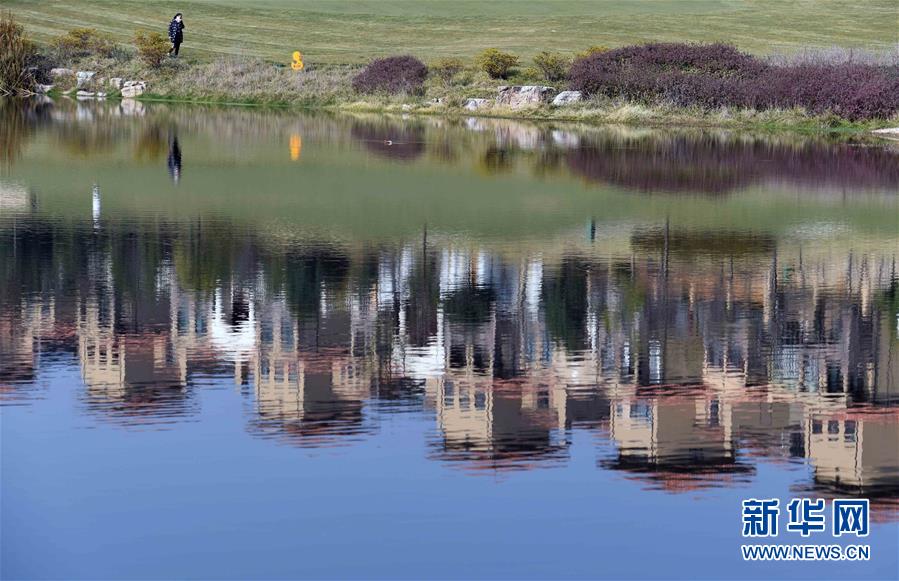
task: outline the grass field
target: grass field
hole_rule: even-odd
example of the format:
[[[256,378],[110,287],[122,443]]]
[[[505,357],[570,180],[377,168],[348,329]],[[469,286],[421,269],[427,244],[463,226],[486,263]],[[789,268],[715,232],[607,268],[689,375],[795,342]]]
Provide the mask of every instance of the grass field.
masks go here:
[[[245,55],[289,62],[291,51],[300,50],[314,63],[358,63],[379,55],[409,52],[427,60],[439,56],[469,56],[486,47],[499,47],[527,57],[541,50],[574,51],[596,43],[611,46],[652,40],[727,41],[758,54],[795,51],[807,47],[842,46],[881,50],[896,47],[899,36],[899,0],[541,0],[235,0],[0,0],[0,10],[10,10],[35,40],[43,41],[72,28],[86,26],[105,31],[121,42],[129,42],[136,28],[165,31],[172,14],[183,11],[187,28],[183,51],[208,60],[222,55]]]

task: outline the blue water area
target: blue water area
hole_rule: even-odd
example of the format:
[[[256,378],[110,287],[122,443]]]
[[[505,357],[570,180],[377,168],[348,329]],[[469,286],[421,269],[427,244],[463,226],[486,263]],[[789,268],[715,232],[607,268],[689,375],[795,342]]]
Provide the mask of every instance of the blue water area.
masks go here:
[[[870,139],[523,124],[509,121],[327,117],[286,112],[42,101],[0,108],[6,159],[0,178],[0,575],[3,579],[448,578],[507,579],[896,579],[899,572],[899,162],[896,149]],[[749,562],[740,553],[744,543],[871,545],[868,561]],[[743,538],[742,500],[778,498],[780,535],[767,539]],[[830,508],[837,499],[870,499],[870,535],[834,537]],[[826,528],[805,538],[787,529],[786,506],[792,498],[824,498]]]

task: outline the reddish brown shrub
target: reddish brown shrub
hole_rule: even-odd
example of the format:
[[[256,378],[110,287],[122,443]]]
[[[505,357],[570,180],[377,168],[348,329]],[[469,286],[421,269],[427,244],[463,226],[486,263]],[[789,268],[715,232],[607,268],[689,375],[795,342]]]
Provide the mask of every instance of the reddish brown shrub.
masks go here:
[[[657,43],[621,48],[580,58],[572,66],[569,78],[571,88],[589,95],[601,95],[641,102],[663,101],[682,106],[694,106],[710,109],[724,107],[750,107],[759,109],[803,107],[811,114],[834,114],[850,120],[888,118],[899,112],[899,66],[843,62],[832,64],[802,64],[774,66],[725,44],[700,45],[671,43]]]
[[[408,55],[383,58],[374,60],[361,71],[353,80],[353,88],[359,93],[375,93],[380,92],[393,94],[402,93],[420,93],[428,73],[428,67],[415,57]]]

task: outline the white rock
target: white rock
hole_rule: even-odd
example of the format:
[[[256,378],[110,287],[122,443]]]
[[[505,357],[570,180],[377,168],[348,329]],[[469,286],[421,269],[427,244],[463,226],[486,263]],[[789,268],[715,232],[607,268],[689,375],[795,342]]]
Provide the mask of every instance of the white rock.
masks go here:
[[[552,104],[554,106],[562,106],[581,101],[582,99],[582,93],[579,91],[562,91],[553,99]]]
[[[403,104],[400,108],[404,111],[411,111],[412,109],[412,105],[408,104]]]
[[[35,91],[38,93],[48,93],[55,86],[52,84],[44,84],[36,83],[35,86]]]
[[[52,68],[50,71],[50,75],[54,77],[59,76],[64,76],[73,74],[72,69],[64,68]]]
[[[496,100],[496,105],[507,106],[514,109],[519,108],[536,106],[543,103],[551,101],[556,92],[554,88],[546,86],[503,86],[499,87],[499,94]]]
[[[126,81],[122,87],[121,92],[123,98],[134,98],[143,94],[146,89],[146,83],[141,81]]]
[[[79,87],[88,82],[97,72],[91,71],[79,71],[76,73],[77,85],[75,86]]]
[[[95,97],[95,93],[89,91],[79,90],[76,94],[76,98],[81,99],[91,99]]]
[[[109,85],[116,89],[122,89],[123,79],[118,77],[113,77],[108,80]]]
[[[891,128],[884,128],[871,131],[876,135],[881,138],[886,139],[893,141],[899,141],[899,127],[895,127]]]
[[[467,110],[476,110],[488,106],[489,103],[487,99],[479,98],[470,98],[465,101],[464,108]]]
[[[107,95],[107,93],[105,92],[97,92],[96,94],[96,98],[99,99],[105,99]]]

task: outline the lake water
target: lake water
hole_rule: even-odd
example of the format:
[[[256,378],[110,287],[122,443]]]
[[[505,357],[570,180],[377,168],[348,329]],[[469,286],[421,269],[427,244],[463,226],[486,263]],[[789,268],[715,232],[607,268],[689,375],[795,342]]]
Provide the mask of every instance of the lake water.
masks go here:
[[[0,412],[2,419],[2,578],[785,578],[896,579],[899,563],[899,148],[869,141],[728,132],[542,125],[483,119],[340,117],[259,110],[63,102],[3,103],[0,117]],[[771,543],[870,544],[868,562],[743,562],[742,499],[827,498],[828,530],[808,537],[783,530]],[[832,498],[870,498],[870,536],[832,538],[829,509]]]

